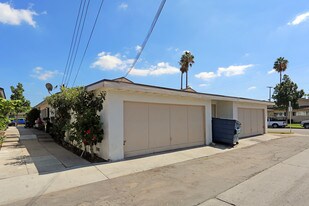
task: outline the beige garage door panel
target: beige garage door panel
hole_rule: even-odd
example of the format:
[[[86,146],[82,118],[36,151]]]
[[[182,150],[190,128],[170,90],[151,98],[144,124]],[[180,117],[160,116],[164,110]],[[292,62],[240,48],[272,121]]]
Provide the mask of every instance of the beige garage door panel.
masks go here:
[[[124,102],[124,135],[126,142],[124,148],[125,157],[133,156],[161,151],[201,145],[205,144],[205,114],[204,107],[200,106],[175,105],[129,102]]]
[[[241,132],[239,136],[240,138],[242,137],[246,137],[256,135],[265,133],[264,132],[264,114],[262,109],[254,109],[242,108],[238,108],[238,119],[241,123]]]
[[[152,148],[156,148],[160,147],[169,146],[170,144],[170,110],[169,105],[157,104],[149,104],[149,147]]]
[[[244,128],[243,130],[244,126],[244,118],[245,120],[244,115],[244,110],[239,108],[238,111],[238,120],[241,124],[241,131],[239,135],[239,137],[243,137],[244,135]]]
[[[186,106],[177,106],[175,105],[170,107],[170,113],[171,121],[170,119],[171,127],[171,145],[184,144],[188,142],[188,114],[187,110],[188,110]]]
[[[204,142],[205,136],[204,109],[203,107],[193,106],[188,106],[188,136],[189,142]]]
[[[253,109],[249,112],[251,112],[251,134],[256,135],[254,134],[258,134],[258,111],[257,109]]]
[[[259,134],[263,134],[264,132],[264,126],[265,128],[264,121],[265,121],[264,118],[264,111],[262,110],[256,114],[258,115],[257,119],[258,117],[258,132]]]
[[[148,104],[142,103],[138,103],[126,102],[124,105],[124,119],[125,125],[124,123],[125,145],[125,151],[128,152],[138,150],[148,149]]]

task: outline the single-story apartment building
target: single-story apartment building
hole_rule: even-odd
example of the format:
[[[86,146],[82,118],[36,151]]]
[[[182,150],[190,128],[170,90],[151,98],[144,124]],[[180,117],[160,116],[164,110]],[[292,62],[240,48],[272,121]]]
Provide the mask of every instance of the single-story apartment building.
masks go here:
[[[302,98],[298,100],[299,108],[295,109],[293,109],[291,118],[292,122],[297,123],[299,123],[304,120],[309,120],[309,99],[303,98]],[[268,117],[271,118],[275,118],[281,120],[285,120],[286,118],[286,111],[281,110],[276,108],[273,106],[268,106]]]
[[[195,146],[209,145],[212,141],[212,117],[235,119],[240,121],[242,125],[240,136],[242,138],[267,133],[267,107],[274,104],[270,102],[244,98],[211,94],[197,92],[191,89],[181,90],[154,86],[135,83],[125,78],[119,78],[114,80],[102,80],[86,86],[87,91],[93,91],[98,94],[102,91],[106,91],[106,99],[103,105],[104,107],[100,114],[105,134],[102,143],[98,144],[96,152],[99,156],[107,160],[115,161],[134,156]]]

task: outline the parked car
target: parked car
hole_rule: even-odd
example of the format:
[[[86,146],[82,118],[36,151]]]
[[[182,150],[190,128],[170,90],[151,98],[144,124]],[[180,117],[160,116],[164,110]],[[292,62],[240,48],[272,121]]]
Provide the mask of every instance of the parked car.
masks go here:
[[[23,118],[19,119],[16,121],[17,120],[13,120],[7,125],[10,126],[15,126],[17,121],[17,124],[25,124],[26,123],[25,119],[21,119]]]
[[[268,127],[277,128],[281,127],[284,128],[288,125],[287,124],[285,120],[280,120],[272,118],[268,118],[267,125],[268,123]]]
[[[309,129],[309,120],[305,120],[301,122],[301,124],[305,129]]]

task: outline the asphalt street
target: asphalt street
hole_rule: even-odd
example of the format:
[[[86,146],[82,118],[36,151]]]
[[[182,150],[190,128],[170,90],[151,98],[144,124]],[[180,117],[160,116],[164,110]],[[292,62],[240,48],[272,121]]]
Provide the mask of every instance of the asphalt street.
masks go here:
[[[205,204],[210,205],[231,205],[221,201],[218,202],[220,195],[229,200],[230,196],[224,193],[232,190],[230,194],[234,197],[235,193],[234,188],[246,183],[251,190],[250,196],[254,196],[255,186],[259,189],[264,188],[264,193],[260,191],[258,198],[263,198],[263,194],[267,194],[269,185],[276,185],[279,180],[283,181],[281,190],[293,190],[288,186],[290,185],[299,190],[293,195],[307,195],[302,193],[306,187],[301,182],[308,182],[308,170],[301,167],[293,167],[293,169],[289,169],[284,173],[279,173],[277,166],[285,161],[288,161],[296,155],[301,155],[296,158],[299,163],[303,160],[309,159],[309,152],[303,154],[309,147],[309,136],[301,135],[289,135],[287,137],[260,143],[252,146],[219,154],[211,156],[183,162],[138,173],[70,189],[52,193],[16,202],[10,205],[201,205]],[[262,175],[266,172],[273,174],[278,171],[278,175],[267,177],[268,188],[258,175]],[[298,173],[297,182],[285,182],[286,175],[293,175]],[[236,190],[236,197],[242,198],[246,185]],[[291,205],[306,205],[306,198],[303,198]],[[243,202],[236,198],[234,205],[246,205],[250,200]],[[276,205],[283,202],[270,200],[266,203],[275,203],[270,205]],[[217,201],[216,204],[208,204],[207,201]],[[290,196],[290,200],[296,200],[295,196]],[[260,205],[261,201],[255,201],[256,205]],[[273,196],[278,200],[280,200],[280,196]],[[280,193],[282,200],[285,193]],[[247,183],[247,181],[253,181],[253,183]]]

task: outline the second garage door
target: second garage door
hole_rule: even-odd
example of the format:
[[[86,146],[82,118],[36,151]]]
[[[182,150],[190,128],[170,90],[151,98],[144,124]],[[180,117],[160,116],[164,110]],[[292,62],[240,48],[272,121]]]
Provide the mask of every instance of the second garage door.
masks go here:
[[[241,123],[241,132],[239,136],[240,138],[245,137],[253,136],[255,135],[264,134],[264,110],[262,109],[256,109],[242,108],[238,108],[238,121],[242,122]]]
[[[205,112],[203,106],[177,105],[130,102],[124,102],[124,149],[125,157],[133,156],[181,148],[201,145],[205,144]]]

